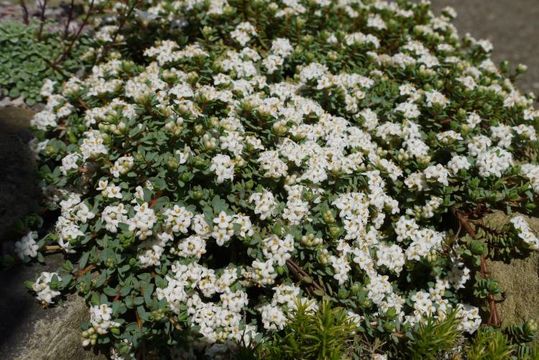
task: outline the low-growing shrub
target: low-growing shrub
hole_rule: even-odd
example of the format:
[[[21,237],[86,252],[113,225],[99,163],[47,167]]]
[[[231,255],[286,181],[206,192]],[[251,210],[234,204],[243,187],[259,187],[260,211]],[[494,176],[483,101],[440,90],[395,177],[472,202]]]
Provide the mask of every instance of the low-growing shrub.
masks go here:
[[[112,349],[112,357],[128,359],[146,350],[180,358],[231,358],[281,340],[282,352],[304,343],[304,354],[320,354],[320,334],[297,332],[303,325],[296,316],[315,316],[327,306],[345,310],[349,320],[336,327],[341,333],[352,322],[366,352],[376,359],[408,357],[415,341],[432,354],[447,352],[456,337],[475,333],[483,321],[497,323],[497,317],[486,318],[500,289],[483,268],[488,249],[477,237],[474,222],[491,209],[501,209],[513,217],[502,245],[524,256],[539,246],[523,215],[536,213],[539,188],[536,127],[539,113],[533,108],[533,97],[520,94],[508,78],[516,74],[497,68],[490,59],[491,43],[468,36],[461,40],[452,24],[452,8],[435,17],[426,3],[367,1],[256,1],[223,0],[219,1],[162,1],[151,3],[134,14],[162,26],[180,26],[181,37],[159,40],[141,54],[118,54],[113,46],[88,76],[56,84],[44,111],[33,118],[47,207],[60,214],[53,232],[39,239],[32,231],[18,243],[18,254],[27,260],[39,251],[63,250],[67,261],[56,273],[43,273],[31,287],[41,302],[52,303],[67,292],[78,292],[90,305],[90,322],[83,324],[83,344]],[[452,335],[444,340],[432,336],[436,333]],[[482,342],[469,351],[482,351]]]

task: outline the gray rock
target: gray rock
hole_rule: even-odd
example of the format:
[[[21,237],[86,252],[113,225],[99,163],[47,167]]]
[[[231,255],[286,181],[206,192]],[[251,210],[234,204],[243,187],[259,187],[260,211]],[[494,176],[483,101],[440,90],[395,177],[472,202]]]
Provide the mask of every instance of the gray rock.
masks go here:
[[[527,320],[532,320],[539,321],[539,252],[535,252],[525,259],[514,259],[508,264],[501,261],[488,261],[488,268],[490,272],[490,276],[498,281],[505,294],[505,300],[497,305],[499,310],[503,326],[517,324]],[[486,221],[501,224],[505,224],[510,218],[501,212],[497,212],[488,216]],[[539,218],[532,218],[526,217],[527,221],[534,232],[539,236]]]
[[[52,309],[44,310],[48,313],[46,317],[37,321],[34,325],[32,331],[28,334],[24,343],[19,346],[13,357],[14,360],[26,360],[30,359],[41,360],[105,360],[106,356],[97,354],[90,350],[83,348],[81,344],[80,327],[81,322],[88,320],[88,308],[80,297],[74,296],[63,304]]]
[[[0,285],[2,292],[0,299],[0,360],[104,360],[105,356],[96,356],[89,350],[85,350],[81,345],[81,335],[80,324],[88,319],[89,313],[82,299],[76,296],[72,296],[55,306],[47,309],[43,309],[24,285],[24,281],[33,280],[43,271],[54,271],[64,262],[61,255],[57,254],[47,257],[47,265],[34,264],[30,266],[19,265],[0,272]]]
[[[539,93],[539,40],[537,22],[539,15],[539,4],[537,0],[497,0],[493,1],[477,0],[433,0],[432,5],[436,14],[447,5],[453,7],[459,13],[455,23],[461,37],[468,32],[475,38],[491,40],[494,46],[493,57],[494,61],[508,60],[514,65],[522,63],[528,66],[528,72],[517,81],[517,87],[526,92]]]

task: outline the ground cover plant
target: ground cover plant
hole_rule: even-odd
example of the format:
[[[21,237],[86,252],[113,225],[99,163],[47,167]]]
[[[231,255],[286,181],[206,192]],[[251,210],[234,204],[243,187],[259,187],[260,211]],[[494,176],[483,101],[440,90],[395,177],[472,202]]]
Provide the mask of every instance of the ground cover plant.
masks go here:
[[[0,74],[0,96],[13,99],[22,98],[29,107],[46,100],[40,93],[45,80],[62,82],[79,71],[83,71],[87,64],[83,61],[84,55],[89,48],[89,39],[83,37],[79,38],[66,56],[62,57],[69,43],[63,39],[63,34],[56,32],[44,32],[39,37],[40,25],[37,21],[27,24],[15,21],[6,21],[0,23]]]
[[[68,292],[77,292],[90,304],[90,322],[83,324],[83,344],[109,351],[113,359],[142,357],[145,352],[180,358],[288,358],[325,359],[358,358],[419,359],[460,354],[468,358],[532,358],[537,355],[529,344],[537,328],[533,321],[494,332],[480,325],[501,325],[494,303],[502,291],[486,270],[486,259],[523,257],[539,249],[539,239],[531,230],[525,215],[537,215],[539,172],[536,131],[539,116],[531,95],[522,95],[511,82],[524,68],[497,67],[490,59],[491,43],[466,36],[461,39],[452,24],[452,8],[435,17],[426,3],[370,1],[220,1],[132,2],[112,28],[106,21],[96,30],[102,42],[99,61],[87,76],[49,85],[47,106],[32,121],[47,207],[59,216],[51,233],[33,227],[17,245],[18,255],[27,261],[44,251],[63,250],[67,262],[55,273],[43,273],[30,287],[44,304],[52,304]],[[511,216],[511,224],[499,230],[480,226],[480,217],[496,208]],[[138,43],[123,27],[149,26],[164,31],[141,34]],[[129,43],[146,44],[151,37],[152,44],[139,49]]]

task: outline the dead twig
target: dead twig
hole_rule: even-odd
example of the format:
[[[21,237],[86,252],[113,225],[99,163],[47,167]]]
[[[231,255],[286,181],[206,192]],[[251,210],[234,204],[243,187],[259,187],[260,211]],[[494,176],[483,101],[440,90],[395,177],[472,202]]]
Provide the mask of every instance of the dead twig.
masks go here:
[[[324,288],[319,284],[307,273],[296,263],[292,260],[287,260],[286,264],[289,270],[299,282],[305,284],[309,293],[313,293],[317,292],[320,293],[325,294]]]
[[[148,207],[151,208],[155,206],[158,200],[162,193],[161,191],[158,191],[155,195],[150,201]]]
[[[71,0],[70,5],[69,11],[68,12],[68,16],[64,30],[64,39],[67,39],[69,32],[69,28],[73,19],[74,10],[75,4],[75,0]]]
[[[53,253],[58,252],[64,250],[58,245],[48,245],[44,247],[44,248],[47,253]]]
[[[96,267],[96,266],[92,264],[90,265],[89,265],[85,268],[78,271],[75,275],[77,278],[82,276],[91,271],[95,269]]]
[[[41,40],[44,26],[45,22],[45,16],[47,4],[47,0],[39,0],[38,3],[40,7],[40,17],[39,15],[40,20],[40,24],[38,33],[37,37],[40,41]]]
[[[127,11],[121,18],[118,27],[114,33],[110,42],[104,45],[103,50],[100,56],[101,59],[105,59],[110,49],[110,46],[114,46],[120,33],[122,32],[123,28],[127,22],[127,21],[131,16],[139,2],[139,0],[133,0],[129,7]],[[129,5],[129,0],[127,2]]]
[[[25,0],[19,0],[19,4],[20,4],[23,15],[23,21],[25,25],[28,25],[29,23],[29,13]]]
[[[95,0],[91,0],[88,10],[83,20],[76,33],[69,44],[64,50],[62,54],[52,63],[55,65],[57,65],[62,61],[66,59],[70,54],[75,44],[79,39],[82,32],[88,23],[94,7]]]

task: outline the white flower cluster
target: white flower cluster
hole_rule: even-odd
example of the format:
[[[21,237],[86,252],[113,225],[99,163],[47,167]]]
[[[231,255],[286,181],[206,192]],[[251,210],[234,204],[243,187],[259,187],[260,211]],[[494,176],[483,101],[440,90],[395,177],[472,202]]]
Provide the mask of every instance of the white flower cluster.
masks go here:
[[[539,165],[529,164],[526,164],[522,165],[522,174],[529,179],[535,193],[539,194]]]
[[[318,308],[317,303],[304,297],[300,296],[300,289],[294,285],[288,285],[282,284],[273,288],[274,293],[271,302],[259,308],[264,328],[267,330],[282,330],[287,323],[292,319],[297,308],[298,304],[306,305],[307,312],[315,312]]]
[[[212,158],[212,163],[210,169],[212,171],[217,175],[217,182],[220,183],[224,182],[226,180],[233,180],[234,174],[234,164],[229,155],[219,154]]]
[[[25,236],[15,243],[15,251],[18,257],[23,260],[28,257],[28,258],[32,258],[36,257],[38,252],[39,246],[35,240],[38,236],[36,231],[30,231]]]
[[[42,272],[33,284],[32,289],[36,294],[37,299],[41,302],[51,304],[55,301],[53,299],[61,294],[61,291],[50,289],[51,282],[55,277],[59,281],[61,281],[61,277],[57,273],[53,272]]]
[[[524,241],[530,248],[535,250],[539,250],[539,238],[534,234],[529,225],[527,221],[521,216],[514,216],[510,221],[515,229],[518,233],[518,237]]]
[[[89,311],[90,313],[90,322],[95,331],[99,334],[102,335],[106,334],[110,328],[116,328],[121,325],[117,322],[113,321],[112,318],[113,311],[111,307],[106,304],[102,304],[100,305],[92,306]]]
[[[157,298],[166,300],[174,313],[180,314],[182,305],[186,304],[191,323],[200,327],[200,332],[209,343],[222,342],[229,340],[240,341],[246,337],[250,338],[256,336],[256,329],[249,325],[243,325],[241,313],[248,303],[247,293],[241,290],[231,291],[231,287],[238,282],[239,276],[237,268],[229,267],[218,273],[213,270],[197,264],[185,265],[177,263],[172,266],[171,276],[167,276],[168,286],[164,288],[157,288]],[[216,303],[204,299],[217,295],[220,300]],[[193,291],[198,290],[200,295]]]
[[[264,220],[274,215],[276,208],[277,204],[274,197],[273,193],[267,191],[258,193],[254,193],[250,196],[249,201],[253,202],[255,206],[255,214],[260,215],[260,219]]]

